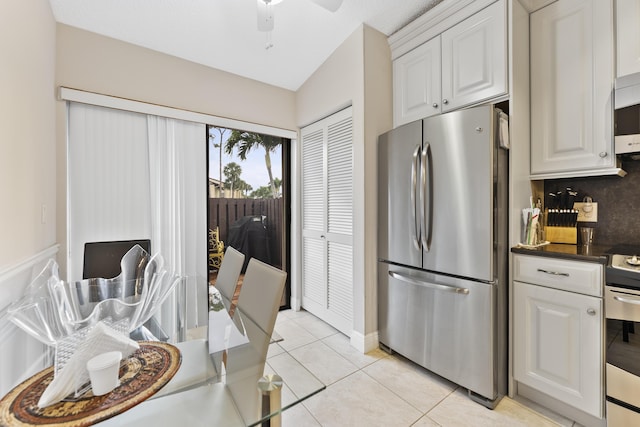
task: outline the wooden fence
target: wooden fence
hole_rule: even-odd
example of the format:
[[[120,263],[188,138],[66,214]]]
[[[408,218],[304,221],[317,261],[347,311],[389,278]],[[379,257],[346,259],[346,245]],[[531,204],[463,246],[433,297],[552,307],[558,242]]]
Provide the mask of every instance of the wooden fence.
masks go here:
[[[209,228],[212,229],[219,226],[220,238],[225,243],[228,239],[230,228],[236,220],[240,219],[245,216],[249,216],[262,215],[266,217],[265,221],[267,232],[272,265],[282,269],[282,248],[284,219],[283,210],[283,198],[273,199],[242,199],[220,198],[209,198]]]

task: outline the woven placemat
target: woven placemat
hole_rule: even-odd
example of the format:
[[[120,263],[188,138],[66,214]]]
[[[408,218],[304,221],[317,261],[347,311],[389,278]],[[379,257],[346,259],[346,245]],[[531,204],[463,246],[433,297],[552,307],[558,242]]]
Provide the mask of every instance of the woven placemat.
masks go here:
[[[121,384],[111,392],[101,396],[94,396],[90,391],[71,402],[64,401],[41,409],[37,404],[42,394],[53,379],[53,367],[48,368],[31,377],[16,387],[0,400],[0,426],[35,426],[52,425],[68,427],[85,426],[91,425],[121,413],[146,400],[158,391],[175,375],[181,364],[181,353],[174,345],[161,342],[139,342],[140,348],[121,364],[119,376]]]

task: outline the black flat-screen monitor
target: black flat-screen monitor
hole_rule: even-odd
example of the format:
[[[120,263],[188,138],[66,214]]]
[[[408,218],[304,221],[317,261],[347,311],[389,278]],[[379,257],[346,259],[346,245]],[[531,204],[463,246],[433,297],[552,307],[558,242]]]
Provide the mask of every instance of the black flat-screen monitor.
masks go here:
[[[84,252],[83,275],[83,279],[94,278],[112,278],[118,276],[121,271],[120,263],[123,256],[135,245],[139,245],[150,254],[150,239],[143,239],[141,240],[112,241],[102,242],[89,242],[85,243]]]

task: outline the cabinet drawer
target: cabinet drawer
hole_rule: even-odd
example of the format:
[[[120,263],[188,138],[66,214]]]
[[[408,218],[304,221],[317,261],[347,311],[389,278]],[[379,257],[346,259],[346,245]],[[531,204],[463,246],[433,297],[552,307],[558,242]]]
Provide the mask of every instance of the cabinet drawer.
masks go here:
[[[635,426],[640,425],[640,414],[624,407],[615,404],[611,402],[606,402],[607,418],[607,427],[622,427]]]
[[[640,388],[640,378],[633,374],[608,363],[606,365],[606,382],[607,396],[611,397],[630,404],[637,407],[640,407],[640,397],[637,392]],[[640,414],[635,413],[639,420],[640,418]],[[638,426],[640,423],[632,424],[633,425]]]
[[[640,322],[640,291],[631,289],[619,288],[611,286],[606,286],[604,295],[607,314],[607,319],[616,319],[636,322]]]
[[[602,296],[603,290],[603,265],[596,263],[549,258],[545,257],[521,255],[514,255],[513,262],[513,279],[518,281],[595,296]]]

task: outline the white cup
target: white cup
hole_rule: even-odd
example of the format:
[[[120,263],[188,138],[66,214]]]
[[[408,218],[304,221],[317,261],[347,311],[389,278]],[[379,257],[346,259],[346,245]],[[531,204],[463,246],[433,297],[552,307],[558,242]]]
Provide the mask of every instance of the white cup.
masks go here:
[[[103,353],[94,357],[87,362],[86,367],[89,373],[94,396],[103,395],[111,391],[119,385],[119,372],[120,362],[123,354],[119,351],[113,351],[111,352]]]

